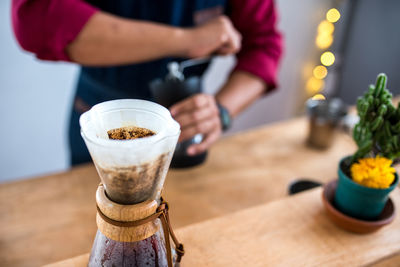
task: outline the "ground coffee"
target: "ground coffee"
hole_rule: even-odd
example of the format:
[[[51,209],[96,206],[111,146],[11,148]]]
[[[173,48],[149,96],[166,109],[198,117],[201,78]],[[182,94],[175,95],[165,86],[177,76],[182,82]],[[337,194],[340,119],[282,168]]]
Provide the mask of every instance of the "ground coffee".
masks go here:
[[[124,127],[113,129],[112,129],[107,132],[110,139],[119,140],[125,140],[141,138],[155,135],[156,134],[152,131],[148,129],[134,126],[127,126],[129,127]]]

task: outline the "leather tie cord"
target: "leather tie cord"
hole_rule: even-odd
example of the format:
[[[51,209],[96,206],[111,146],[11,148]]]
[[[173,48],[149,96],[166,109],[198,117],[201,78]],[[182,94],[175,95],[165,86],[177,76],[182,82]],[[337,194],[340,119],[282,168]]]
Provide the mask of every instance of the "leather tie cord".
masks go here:
[[[172,255],[170,241],[170,236],[175,244],[175,249],[177,253],[177,262],[180,262],[182,257],[184,254],[184,248],[183,244],[179,243],[172,229],[169,218],[168,211],[169,208],[168,203],[161,198],[161,203],[157,209],[155,213],[145,218],[139,220],[133,221],[122,222],[111,219],[104,215],[97,205],[97,209],[98,213],[103,220],[112,225],[120,227],[136,227],[153,221],[158,218],[161,220],[166,244],[168,265],[169,267],[173,267],[172,259]]]

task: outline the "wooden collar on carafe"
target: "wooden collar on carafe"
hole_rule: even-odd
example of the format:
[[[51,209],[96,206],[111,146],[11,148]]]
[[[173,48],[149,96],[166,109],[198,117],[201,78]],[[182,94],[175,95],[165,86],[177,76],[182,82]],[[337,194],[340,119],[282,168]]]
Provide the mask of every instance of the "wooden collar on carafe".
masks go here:
[[[113,240],[123,242],[135,242],[143,240],[155,234],[159,229],[159,224],[154,220],[141,225],[128,227],[122,227],[109,223],[107,218],[117,222],[125,222],[138,221],[148,217],[156,212],[158,204],[155,200],[149,200],[137,204],[127,205],[123,205],[113,202],[106,196],[104,187],[100,184],[96,193],[96,200],[98,208],[106,218],[102,217],[98,211],[96,218],[98,229],[107,237]]]

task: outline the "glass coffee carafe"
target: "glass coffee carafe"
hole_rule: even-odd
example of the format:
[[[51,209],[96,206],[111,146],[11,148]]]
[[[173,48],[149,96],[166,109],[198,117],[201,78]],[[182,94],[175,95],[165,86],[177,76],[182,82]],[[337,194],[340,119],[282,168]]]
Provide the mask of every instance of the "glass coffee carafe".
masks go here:
[[[167,210],[169,206],[160,198],[166,176],[180,132],[179,124],[172,117],[167,109],[155,103],[142,100],[115,100],[97,104],[80,117],[81,134],[86,144],[101,179],[101,183],[96,194],[96,199],[98,212],[96,218],[98,229],[89,261],[89,266],[169,266],[177,257],[176,251],[170,246],[170,235],[175,243],[176,239],[170,227]],[[128,140],[110,140],[107,133],[110,129],[132,126],[145,128],[153,131],[155,135],[143,138]],[[177,250],[184,250],[182,246]]]

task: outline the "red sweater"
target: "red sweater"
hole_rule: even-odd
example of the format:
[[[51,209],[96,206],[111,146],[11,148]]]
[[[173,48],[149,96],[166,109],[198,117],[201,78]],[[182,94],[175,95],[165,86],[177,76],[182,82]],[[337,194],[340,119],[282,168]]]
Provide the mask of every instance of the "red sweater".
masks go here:
[[[82,0],[12,0],[12,22],[15,35],[22,48],[36,54],[39,59],[50,60],[59,60],[70,61],[65,49],[68,44],[73,41],[90,18],[98,9]],[[242,50],[237,54],[237,64],[234,70],[242,70],[253,74],[261,78],[269,85],[269,89],[275,88],[278,63],[282,50],[282,39],[276,28],[277,17],[273,0],[230,0],[232,13],[230,17],[235,27],[243,36]]]

